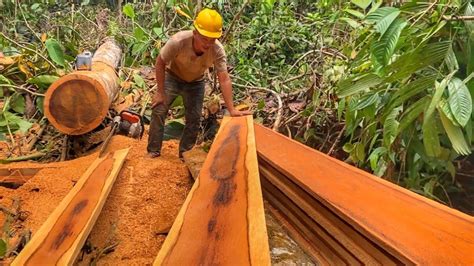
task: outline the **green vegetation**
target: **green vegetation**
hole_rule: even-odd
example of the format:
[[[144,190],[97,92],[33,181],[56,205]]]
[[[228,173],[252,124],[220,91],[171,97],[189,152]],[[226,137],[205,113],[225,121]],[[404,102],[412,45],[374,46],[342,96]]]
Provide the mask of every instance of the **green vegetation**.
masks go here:
[[[190,28],[193,15],[202,6],[217,8],[224,15],[226,31],[224,39],[237,100],[255,110],[255,119],[269,126],[278,123],[279,131],[300,141],[426,196],[449,204],[449,194],[460,189],[454,177],[464,157],[472,152],[474,145],[473,131],[474,61],[474,8],[468,1],[444,0],[429,2],[409,2],[365,0],[340,1],[280,0],[248,1],[244,0],[184,1],[174,0],[123,4],[87,1],[75,5],[45,1],[5,1],[0,1],[0,49],[13,63],[0,65],[0,86],[3,99],[0,114],[0,137],[14,145],[16,131],[27,132],[33,124],[42,121],[42,96],[50,83],[71,69],[75,56],[84,49],[94,50],[104,36],[112,35],[124,46],[125,54],[120,72],[123,97],[137,90],[148,90],[153,86],[138,74],[141,66],[152,66],[160,48],[174,32]],[[55,151],[55,144],[38,143],[36,149],[48,152]],[[174,108],[174,124],[182,115],[182,107],[178,102]],[[209,79],[212,89],[217,86],[211,73]],[[282,100],[283,108],[279,111],[277,95]],[[52,132],[52,142],[62,137]]]

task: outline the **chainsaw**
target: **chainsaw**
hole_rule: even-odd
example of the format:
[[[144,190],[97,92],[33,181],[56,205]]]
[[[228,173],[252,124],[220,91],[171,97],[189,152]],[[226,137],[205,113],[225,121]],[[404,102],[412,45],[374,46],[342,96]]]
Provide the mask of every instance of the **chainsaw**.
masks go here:
[[[109,134],[105,140],[101,148],[99,153],[99,157],[103,157],[102,156],[111,138],[115,134],[119,134],[124,135],[129,137],[141,139],[144,133],[144,123],[141,115],[135,112],[127,110],[123,110],[118,115],[113,118],[113,123],[112,128]]]

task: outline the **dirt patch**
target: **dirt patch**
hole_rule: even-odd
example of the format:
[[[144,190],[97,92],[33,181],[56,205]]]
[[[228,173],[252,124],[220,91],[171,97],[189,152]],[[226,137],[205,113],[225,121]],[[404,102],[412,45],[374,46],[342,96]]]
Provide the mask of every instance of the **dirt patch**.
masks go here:
[[[186,197],[192,185],[188,170],[178,158],[178,143],[174,141],[164,142],[161,157],[152,159],[146,157],[146,146],[147,134],[141,141],[121,136],[114,136],[108,147],[107,151],[130,148],[129,154],[92,231],[89,237],[88,244],[89,253],[82,254],[79,265],[88,265],[93,259],[100,265],[138,265],[152,264],[166,236],[163,232],[167,232]],[[21,201],[21,210],[29,213],[28,217],[21,226],[31,229],[34,234],[49,215],[69,191],[97,156],[97,152],[91,155],[67,162],[49,164],[21,187],[15,190],[0,187],[0,204],[10,207],[13,198],[18,197]],[[29,163],[8,164],[8,168],[19,167],[40,167],[45,165]],[[115,246],[114,251],[104,255],[104,248]],[[3,224],[4,214],[0,212],[0,223]],[[97,261],[98,254],[102,254],[101,258]]]

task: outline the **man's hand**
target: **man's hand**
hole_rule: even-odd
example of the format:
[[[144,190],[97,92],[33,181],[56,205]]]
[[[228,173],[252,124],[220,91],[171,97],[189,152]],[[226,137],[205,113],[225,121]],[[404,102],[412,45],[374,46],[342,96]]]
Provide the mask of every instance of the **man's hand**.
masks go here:
[[[233,117],[243,116],[248,115],[252,115],[252,112],[247,110],[243,111],[237,110],[238,109],[234,109],[230,111],[230,115]]]
[[[166,97],[164,93],[162,92],[157,91],[153,96],[151,106],[153,108],[157,107],[156,106],[165,102],[165,97]]]

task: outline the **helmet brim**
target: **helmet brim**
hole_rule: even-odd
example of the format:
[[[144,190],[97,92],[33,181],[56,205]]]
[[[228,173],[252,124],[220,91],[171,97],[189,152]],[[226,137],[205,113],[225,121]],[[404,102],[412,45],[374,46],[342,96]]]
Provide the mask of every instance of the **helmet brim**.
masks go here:
[[[222,30],[219,32],[213,32],[207,31],[202,29],[194,23],[194,26],[197,31],[202,35],[211,38],[219,39],[222,35]]]

